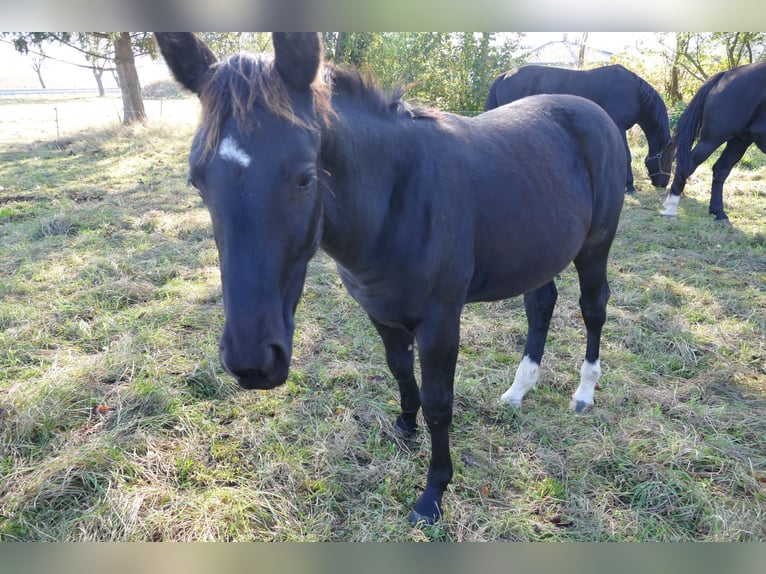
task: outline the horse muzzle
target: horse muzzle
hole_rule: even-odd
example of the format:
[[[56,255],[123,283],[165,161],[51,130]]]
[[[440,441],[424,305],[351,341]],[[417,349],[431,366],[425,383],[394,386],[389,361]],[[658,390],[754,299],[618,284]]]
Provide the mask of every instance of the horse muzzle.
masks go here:
[[[660,173],[662,174],[655,174],[650,177],[652,183],[655,188],[666,189],[670,181],[670,174]]]
[[[222,337],[220,348],[220,361],[225,371],[234,377],[242,388],[247,390],[258,389],[272,389],[285,383],[289,372],[290,360],[290,354],[287,348],[281,343],[273,343],[251,348],[246,352],[239,350],[233,345],[227,345]]]

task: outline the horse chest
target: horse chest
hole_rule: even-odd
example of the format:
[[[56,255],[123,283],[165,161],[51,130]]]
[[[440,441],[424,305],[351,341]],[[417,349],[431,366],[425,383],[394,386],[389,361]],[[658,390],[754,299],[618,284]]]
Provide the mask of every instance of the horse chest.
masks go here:
[[[431,291],[422,278],[404,272],[374,273],[369,272],[353,274],[339,266],[339,274],[345,287],[351,295],[370,317],[385,325],[412,330],[420,321],[428,302],[426,293]]]

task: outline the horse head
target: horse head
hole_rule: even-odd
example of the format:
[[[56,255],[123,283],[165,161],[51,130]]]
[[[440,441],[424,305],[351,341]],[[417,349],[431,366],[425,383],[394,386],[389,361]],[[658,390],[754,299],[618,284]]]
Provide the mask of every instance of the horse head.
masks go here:
[[[644,162],[652,184],[657,188],[666,188],[669,183],[672,170],[672,165],[674,157],[674,143],[671,139],[665,147],[656,153],[647,155]]]
[[[317,164],[320,149],[321,89],[317,77],[322,61],[318,34],[273,34],[274,59],[241,54],[219,62],[204,42],[189,33],[157,33],[156,38],[163,56],[177,81],[200,97],[202,118],[189,154],[190,182],[198,190],[210,214],[220,264],[225,322],[220,342],[220,364],[245,388],[269,389],[285,383],[291,359],[295,309],[303,289],[308,263],[319,247],[322,211]]]

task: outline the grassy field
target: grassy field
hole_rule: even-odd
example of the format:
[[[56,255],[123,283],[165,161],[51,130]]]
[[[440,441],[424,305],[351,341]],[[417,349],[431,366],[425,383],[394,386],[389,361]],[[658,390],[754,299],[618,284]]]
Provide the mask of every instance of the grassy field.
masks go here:
[[[766,541],[766,168],[757,153],[727,181],[724,198],[733,226],[714,224],[707,216],[710,164],[692,177],[675,221],[658,216],[662,196],[651,187],[640,162],[645,151],[634,145],[638,197],[627,199],[610,266],[612,295],[602,348],[603,379],[593,412],[583,416],[567,411],[585,349],[575,275],[571,266],[559,278],[560,298],[551,329],[540,383],[520,412],[498,404],[521,357],[526,324],[520,299],[467,306],[463,319],[452,441],[455,477],[445,496],[445,518],[437,527],[414,529],[405,518],[424,483],[430,447],[426,431],[407,444],[393,436],[391,424],[398,410],[398,392],[386,368],[379,339],[361,311],[340,286],[332,262],[321,254],[313,261],[298,314],[293,370],[286,386],[271,392],[241,392],[217,363],[217,341],[223,321],[217,257],[205,209],[186,181],[186,155],[196,118],[194,100],[166,102],[147,127],[117,128],[107,101],[79,100],[67,102],[0,102],[0,540],[101,541],[271,540]],[[60,121],[58,136],[50,115],[54,105]]]

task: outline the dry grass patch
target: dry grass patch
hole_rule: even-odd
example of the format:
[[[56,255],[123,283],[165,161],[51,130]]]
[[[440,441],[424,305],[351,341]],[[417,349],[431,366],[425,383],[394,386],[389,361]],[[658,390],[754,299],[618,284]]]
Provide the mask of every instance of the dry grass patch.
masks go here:
[[[518,412],[497,401],[510,383],[523,347],[526,325],[521,300],[468,305],[463,316],[452,441],[455,478],[445,497],[446,516],[439,525],[423,530],[411,528],[405,516],[424,483],[430,446],[425,430],[406,443],[394,436],[391,424],[398,411],[398,392],[385,365],[381,343],[365,315],[340,286],[332,261],[321,254],[313,261],[298,311],[293,368],[286,386],[271,392],[243,393],[219,367],[216,348],[223,320],[217,257],[205,209],[186,183],[186,155],[196,115],[182,123],[75,131],[54,145],[29,119],[5,129],[30,131],[14,145],[3,144],[0,176],[0,540],[448,540],[665,541],[766,540],[766,321],[766,244],[763,233],[766,192],[762,169],[734,171],[723,196],[733,226],[716,225],[707,218],[709,168],[703,166],[690,183],[675,221],[658,217],[662,196],[639,177],[639,196],[627,199],[610,266],[612,294],[602,347],[603,379],[592,413],[579,417],[566,409],[585,350],[576,275],[570,267],[558,279],[560,294],[538,386]]]

